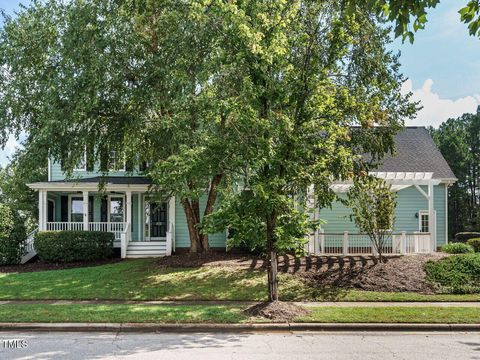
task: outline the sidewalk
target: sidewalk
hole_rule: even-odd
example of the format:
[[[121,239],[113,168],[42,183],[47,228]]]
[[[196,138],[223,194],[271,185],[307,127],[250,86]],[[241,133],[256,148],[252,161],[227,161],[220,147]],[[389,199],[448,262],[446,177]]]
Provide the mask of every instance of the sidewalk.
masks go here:
[[[134,301],[112,300],[11,300],[0,301],[0,306],[5,305],[34,305],[36,304],[49,305],[133,305],[156,306],[161,305],[168,306],[191,305],[233,305],[248,306],[260,303],[253,301],[196,301]],[[480,302],[293,302],[294,304],[309,307],[469,307],[480,308]]]

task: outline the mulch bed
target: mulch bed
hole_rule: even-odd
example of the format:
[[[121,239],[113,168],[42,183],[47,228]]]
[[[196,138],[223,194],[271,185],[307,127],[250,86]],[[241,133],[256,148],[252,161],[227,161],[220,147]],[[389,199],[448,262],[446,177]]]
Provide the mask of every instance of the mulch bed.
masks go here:
[[[39,260],[34,262],[31,262],[21,265],[0,266],[0,273],[14,273],[35,272],[53,270],[69,269],[74,268],[88,267],[116,263],[123,260],[119,258],[113,258],[111,259],[101,260],[97,261],[83,262],[61,263],[47,263]]]
[[[424,268],[425,263],[430,260],[438,260],[446,255],[440,254],[420,254],[404,256],[388,256],[383,263],[379,263],[377,258],[372,256],[323,257],[310,258],[307,263],[315,264],[308,270],[301,269],[295,273],[310,285],[324,290],[329,287],[344,288],[351,288],[369,291],[396,292],[413,292],[429,294],[434,293],[434,288],[426,279]],[[287,268],[290,273],[291,267]]]
[[[248,316],[265,318],[274,321],[289,321],[294,319],[298,317],[309,315],[311,311],[305,308],[296,305],[291,303],[288,303],[277,301],[273,302],[265,303],[260,303],[249,307],[243,312]]]

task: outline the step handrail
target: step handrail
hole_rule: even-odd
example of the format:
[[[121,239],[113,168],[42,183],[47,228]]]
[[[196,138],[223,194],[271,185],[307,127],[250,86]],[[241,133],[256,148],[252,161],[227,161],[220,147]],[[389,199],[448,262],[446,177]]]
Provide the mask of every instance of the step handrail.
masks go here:
[[[25,255],[34,250],[34,241],[35,235],[39,230],[39,228],[38,227],[28,234],[24,243],[23,242],[22,250],[22,254]]]

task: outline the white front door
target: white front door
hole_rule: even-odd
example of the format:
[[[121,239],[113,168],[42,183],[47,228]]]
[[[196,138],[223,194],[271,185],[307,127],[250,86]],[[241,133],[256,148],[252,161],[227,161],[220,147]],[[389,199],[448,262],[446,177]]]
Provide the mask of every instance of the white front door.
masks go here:
[[[168,223],[168,203],[165,202],[151,201],[147,199],[145,201],[145,241],[153,241],[164,240],[166,239],[166,235]]]

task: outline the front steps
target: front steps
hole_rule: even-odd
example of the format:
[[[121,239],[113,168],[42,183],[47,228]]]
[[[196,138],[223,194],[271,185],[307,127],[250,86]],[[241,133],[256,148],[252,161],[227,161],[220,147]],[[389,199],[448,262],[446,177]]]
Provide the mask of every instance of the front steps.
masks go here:
[[[127,247],[126,254],[126,258],[138,258],[159,257],[166,256],[166,241],[149,241],[147,242],[130,242]]]
[[[26,263],[35,257],[37,254],[36,250],[33,249],[27,253],[26,254],[22,256],[20,263],[20,264],[24,264]]]

